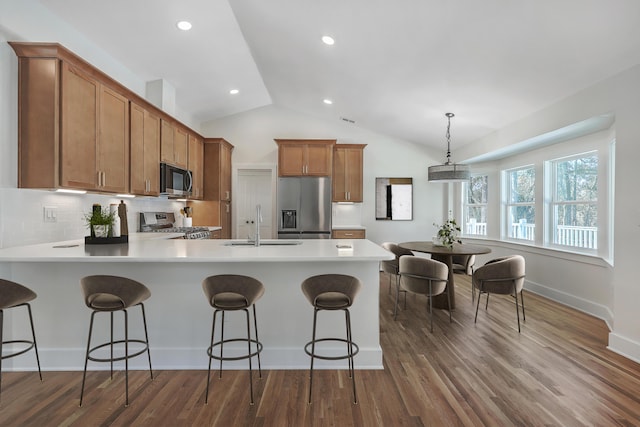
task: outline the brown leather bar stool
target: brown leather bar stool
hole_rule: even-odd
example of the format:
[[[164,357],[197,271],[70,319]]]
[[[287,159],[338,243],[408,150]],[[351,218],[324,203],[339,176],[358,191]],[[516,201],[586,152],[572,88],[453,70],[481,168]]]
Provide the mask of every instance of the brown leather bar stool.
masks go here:
[[[352,335],[349,309],[362,286],[360,280],[352,276],[339,274],[324,274],[310,277],[304,280],[301,286],[304,294],[314,308],[314,314],[312,340],[305,345],[304,350],[311,358],[309,396],[308,403],[311,404],[314,359],[335,360],[348,359],[349,375],[352,380],[354,404],[357,404],[353,357],[359,352],[359,347],[352,341]],[[346,338],[334,337],[316,338],[317,315],[320,310],[341,310],[345,312]],[[342,355],[321,355],[316,353],[316,344],[322,342],[337,342],[346,343],[347,353]]]
[[[2,360],[20,355],[25,353],[34,347],[40,380],[42,381],[42,377],[32,315],[31,308],[29,302],[37,297],[36,293],[29,289],[17,283],[8,280],[0,279],[0,391],[1,393]],[[3,341],[4,310],[21,306],[27,306],[32,334],[32,340],[13,340]],[[27,347],[5,355],[2,352],[4,344],[26,344]]]
[[[103,362],[110,362],[111,370],[111,378],[113,378],[113,362],[125,360],[125,407],[129,405],[128,392],[128,360],[146,352],[148,356],[151,379],[153,380],[146,317],[143,301],[147,300],[151,295],[149,289],[141,283],[131,279],[123,277],[106,275],[94,275],[81,278],[81,286],[87,307],[92,310],[84,368],[80,401],[80,407],[82,403],[88,361]],[[110,312],[110,341],[91,347],[91,339],[95,314],[102,312]],[[135,306],[140,306],[143,320],[145,339],[130,339],[128,328],[128,314],[127,309]],[[113,314],[117,311],[122,311],[124,315],[124,339],[114,341],[113,328]],[[108,346],[110,347],[110,357],[103,357],[91,356],[94,352]],[[114,356],[114,344],[124,344],[124,356]],[[129,354],[129,343],[143,344],[143,348]]]
[[[210,304],[214,308],[210,344],[207,350],[209,358],[205,403],[208,403],[211,363],[213,359],[219,360],[219,378],[222,378],[222,361],[249,359],[250,405],[254,404],[253,394],[252,365],[251,359],[257,355],[259,375],[261,379],[261,369],[260,356],[263,346],[258,337],[256,310],[255,303],[264,293],[264,285],[255,278],[239,275],[226,274],[211,276],[204,279],[202,283],[203,290]],[[226,311],[244,311],[246,316],[247,338],[224,338],[224,319]],[[231,342],[247,342],[247,353],[235,356],[224,356],[223,351],[224,345]],[[220,340],[214,342],[214,337],[216,325],[216,316],[221,312],[221,324]],[[249,307],[253,307],[253,314],[255,339],[251,338]],[[220,347],[219,355],[212,354],[215,347]],[[255,350],[252,350],[252,344],[255,344]]]

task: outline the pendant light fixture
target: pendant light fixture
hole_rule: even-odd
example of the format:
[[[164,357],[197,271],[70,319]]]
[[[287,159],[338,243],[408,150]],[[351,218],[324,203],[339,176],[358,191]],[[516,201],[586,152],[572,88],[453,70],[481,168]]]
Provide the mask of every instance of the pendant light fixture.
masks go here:
[[[455,182],[468,181],[470,178],[470,169],[468,165],[451,163],[450,140],[450,130],[451,118],[455,116],[453,113],[446,113],[446,115],[448,122],[446,134],[447,144],[447,159],[445,163],[441,165],[436,165],[428,167],[428,178],[429,182]]]

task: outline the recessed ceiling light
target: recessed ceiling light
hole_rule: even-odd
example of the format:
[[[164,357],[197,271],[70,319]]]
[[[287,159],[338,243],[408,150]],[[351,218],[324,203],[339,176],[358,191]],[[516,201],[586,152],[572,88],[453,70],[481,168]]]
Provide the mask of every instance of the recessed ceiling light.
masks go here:
[[[322,39],[323,42],[328,45],[332,45],[336,42],[335,41],[332,37],[328,36],[323,36]]]
[[[323,102],[328,105],[334,104],[333,103],[333,101],[329,99],[324,99]]]
[[[239,90],[237,89],[232,89],[228,92],[233,95],[240,93],[239,92]]]
[[[179,21],[176,25],[180,30],[187,31],[191,29],[192,28],[192,24],[190,22],[186,21]]]

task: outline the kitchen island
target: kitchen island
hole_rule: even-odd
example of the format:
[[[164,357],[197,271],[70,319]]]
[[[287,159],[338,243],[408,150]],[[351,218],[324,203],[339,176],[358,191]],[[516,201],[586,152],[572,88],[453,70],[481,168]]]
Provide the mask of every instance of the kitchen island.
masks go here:
[[[262,246],[234,246],[240,241],[220,240],[185,240],[131,239],[128,244],[104,245],[87,245],[81,240],[0,249],[0,277],[23,284],[39,294],[32,304],[41,363],[44,370],[82,370],[90,313],[84,303],[79,283],[83,276],[98,274],[120,275],[140,281],[150,288],[152,296],[145,302],[152,360],[155,369],[207,369],[206,349],[210,340],[212,309],[203,294],[201,283],[205,277],[217,274],[242,274],[254,277],[265,285],[265,294],[257,303],[259,338],[263,344],[262,365],[264,369],[307,369],[310,361],[303,349],[311,334],[313,310],[302,294],[300,284],[307,277],[318,274],[336,273],[353,275],[363,281],[363,287],[351,310],[354,340],[360,345],[360,352],[356,357],[356,369],[382,369],[382,351],[379,344],[379,261],[392,259],[393,255],[369,240],[303,240],[290,245],[270,245],[264,240]],[[322,313],[318,333],[329,335],[344,331],[344,317],[339,313]],[[5,312],[5,337],[29,333],[21,313]],[[227,314],[225,337],[246,335],[243,313]],[[3,368],[10,370],[35,370],[35,360],[24,356],[3,361]],[[138,309],[132,309],[130,320],[130,337],[142,335]],[[103,334],[95,340],[107,338],[109,317],[103,316],[104,323],[93,332]],[[144,357],[130,360],[131,369],[148,369]],[[317,361],[318,367],[339,368],[343,362]],[[246,361],[224,363],[227,368],[246,369]],[[108,369],[108,364],[93,364],[88,369]]]

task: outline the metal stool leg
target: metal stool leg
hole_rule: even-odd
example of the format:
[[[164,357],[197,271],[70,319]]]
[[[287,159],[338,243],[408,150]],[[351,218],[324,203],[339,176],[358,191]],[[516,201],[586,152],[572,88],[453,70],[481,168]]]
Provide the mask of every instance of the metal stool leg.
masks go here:
[[[310,371],[310,378],[309,389],[308,404],[311,404],[312,389],[313,377],[313,370],[315,350],[316,334],[317,314],[319,310],[314,307],[314,317],[313,324],[312,339],[312,343]]]
[[[349,373],[352,380],[353,393],[354,399],[354,404],[358,404],[357,400],[355,380],[355,373],[353,355],[352,338],[350,317],[350,313],[348,309],[345,309],[346,324],[347,332],[347,339],[349,367],[350,371]]]
[[[250,405],[254,405],[253,394],[252,371],[251,352],[251,341],[250,322],[250,318],[248,309],[242,309],[245,313],[246,317],[247,335],[248,356],[249,368],[250,394]]]
[[[42,376],[40,363],[37,345],[35,334],[35,330],[33,320],[30,304],[27,303],[26,306],[27,306],[30,322],[34,347],[40,380],[42,381]],[[1,350],[0,353],[1,355]]]
[[[256,338],[256,342],[260,342],[258,334],[257,320],[256,311],[256,307],[254,303],[253,308],[254,328]],[[259,374],[259,378],[262,378],[261,371],[261,367],[260,352],[257,353],[258,362]]]
[[[145,337],[147,349],[151,380],[153,380],[153,376],[151,360],[149,344],[149,341],[147,328],[146,315],[143,303],[140,303],[142,314],[144,329],[145,333]]]
[[[89,358],[90,346],[91,339],[94,319],[96,312],[92,311],[90,322],[89,334],[88,335],[87,346],[85,360],[81,390],[81,393],[79,406],[82,406],[84,388],[85,384],[87,367]]]
[[[207,352],[209,356],[208,370],[207,379],[207,384],[205,398],[205,404],[208,404],[208,399],[210,379],[210,374],[212,361],[212,357],[211,357],[213,349],[214,339],[215,326],[216,322],[216,316],[219,310],[215,310],[213,315],[210,346]]]

